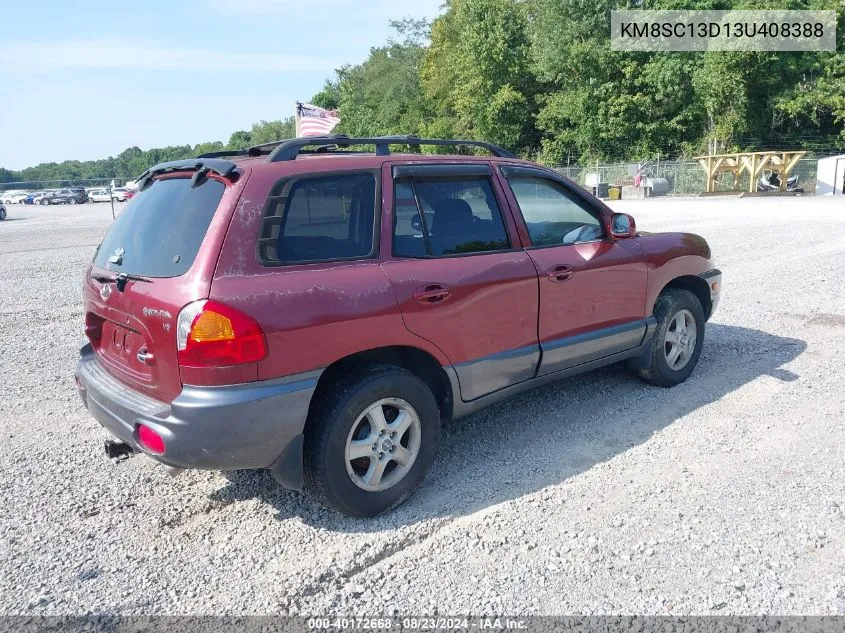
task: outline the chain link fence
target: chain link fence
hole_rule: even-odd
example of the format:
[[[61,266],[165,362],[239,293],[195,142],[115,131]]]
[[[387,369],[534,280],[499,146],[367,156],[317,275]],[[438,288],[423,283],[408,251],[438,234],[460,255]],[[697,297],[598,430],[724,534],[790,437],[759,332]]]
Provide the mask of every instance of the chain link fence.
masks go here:
[[[668,196],[696,196],[706,190],[706,173],[697,161],[686,161],[667,161],[644,163],[628,162],[604,164],[600,163],[589,166],[555,166],[554,169],[587,190],[592,192],[592,186],[587,183],[592,174],[598,174],[598,182],[624,186],[634,186],[636,173],[644,173],[653,178],[665,178],[668,183]],[[815,194],[818,157],[800,159],[790,173],[790,177],[797,176],[797,186],[809,194]],[[739,183],[734,182],[733,173],[720,173],[716,181],[716,191],[741,191],[745,192],[749,190],[749,175],[745,172],[741,175]]]
[[[0,183],[0,202],[5,200],[4,196],[13,193],[35,193],[47,191],[77,188],[81,187],[87,190],[123,187],[127,180],[126,178],[102,177],[103,178],[24,181],[18,182]]]

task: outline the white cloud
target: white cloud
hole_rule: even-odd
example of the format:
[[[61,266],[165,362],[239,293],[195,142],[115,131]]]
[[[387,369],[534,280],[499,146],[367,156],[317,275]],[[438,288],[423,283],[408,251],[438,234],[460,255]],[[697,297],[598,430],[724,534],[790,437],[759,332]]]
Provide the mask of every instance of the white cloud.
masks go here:
[[[35,72],[62,69],[108,69],[213,72],[274,72],[297,71],[330,71],[342,65],[345,60],[335,58],[297,54],[251,53],[168,47],[145,41],[132,41],[105,39],[58,41],[60,42],[14,41],[0,42],[0,59],[8,60],[4,71]]]

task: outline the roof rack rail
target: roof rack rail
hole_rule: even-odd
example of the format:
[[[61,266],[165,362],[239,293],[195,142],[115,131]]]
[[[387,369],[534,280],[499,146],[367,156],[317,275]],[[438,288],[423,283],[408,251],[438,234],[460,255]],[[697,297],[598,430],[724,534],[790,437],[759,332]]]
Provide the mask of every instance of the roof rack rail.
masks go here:
[[[496,145],[482,141],[439,139],[426,139],[411,135],[401,136],[361,137],[350,137],[340,134],[319,137],[303,137],[280,141],[250,148],[250,152],[259,147],[263,149],[269,146],[275,146],[267,158],[267,162],[276,162],[294,160],[299,154],[301,149],[306,147],[335,145],[341,148],[347,148],[354,145],[375,145],[375,153],[379,156],[390,155],[390,145],[409,145],[417,148],[422,145],[435,146],[458,146],[479,147],[487,150],[496,157],[515,158],[513,154]]]
[[[275,141],[249,147],[245,149],[238,149],[214,151],[201,154],[196,158],[215,158],[231,156],[245,156],[254,157],[271,153],[274,148],[286,141]]]
[[[216,158],[232,156],[248,156],[248,150],[222,150],[221,151],[217,151],[207,152],[199,155],[195,158]]]

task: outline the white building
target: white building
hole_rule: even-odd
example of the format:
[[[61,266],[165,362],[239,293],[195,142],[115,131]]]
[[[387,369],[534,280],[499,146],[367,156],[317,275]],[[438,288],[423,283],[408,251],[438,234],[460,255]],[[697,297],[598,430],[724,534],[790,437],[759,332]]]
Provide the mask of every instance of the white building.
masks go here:
[[[816,187],[816,195],[841,195],[845,194],[845,154],[821,159],[818,161]]]

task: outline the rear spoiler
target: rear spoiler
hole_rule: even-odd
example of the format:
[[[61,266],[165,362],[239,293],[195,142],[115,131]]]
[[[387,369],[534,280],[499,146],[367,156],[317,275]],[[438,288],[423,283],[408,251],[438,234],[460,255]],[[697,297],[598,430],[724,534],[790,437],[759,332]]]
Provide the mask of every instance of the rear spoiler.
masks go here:
[[[139,190],[143,190],[152,178],[156,175],[177,171],[195,171],[196,173],[193,178],[192,186],[197,186],[203,182],[207,173],[212,172],[224,178],[231,179],[236,172],[237,166],[234,162],[217,158],[193,158],[160,163],[146,170],[136,181],[139,186]]]

